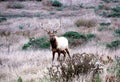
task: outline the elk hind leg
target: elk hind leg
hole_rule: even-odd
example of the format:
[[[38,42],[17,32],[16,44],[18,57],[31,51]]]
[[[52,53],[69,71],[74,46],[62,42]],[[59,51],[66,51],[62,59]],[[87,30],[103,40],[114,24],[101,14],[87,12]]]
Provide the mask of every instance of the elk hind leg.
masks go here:
[[[64,56],[64,61],[66,57],[66,51],[64,50],[62,51],[61,51]]]
[[[69,57],[70,58],[71,58],[68,48],[65,49]]]
[[[58,57],[57,59],[59,62],[60,58],[60,52],[58,52]]]

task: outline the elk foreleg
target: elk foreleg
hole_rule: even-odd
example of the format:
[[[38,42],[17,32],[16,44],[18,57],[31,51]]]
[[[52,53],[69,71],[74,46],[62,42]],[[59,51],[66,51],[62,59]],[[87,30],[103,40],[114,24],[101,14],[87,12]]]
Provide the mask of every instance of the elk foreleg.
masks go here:
[[[53,56],[52,61],[54,61],[55,53],[53,50],[52,54]]]
[[[58,52],[58,57],[57,59],[59,62],[60,58],[60,52]]]

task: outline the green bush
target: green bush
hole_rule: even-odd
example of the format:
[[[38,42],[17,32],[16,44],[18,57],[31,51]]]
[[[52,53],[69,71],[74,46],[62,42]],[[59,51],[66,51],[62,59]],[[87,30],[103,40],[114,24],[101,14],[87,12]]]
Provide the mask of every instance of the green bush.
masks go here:
[[[85,35],[81,34],[77,33],[79,32],[77,32],[71,31],[67,32],[64,34],[62,35],[68,38],[77,39],[81,39],[79,38],[86,39]]]
[[[99,30],[97,31],[102,31],[113,30],[111,28],[105,27],[101,27],[97,29]]]
[[[120,12],[120,7],[119,8],[118,6],[111,9],[115,12]]]
[[[118,37],[120,37],[120,29],[116,29],[115,31],[114,29],[114,35]]]
[[[99,24],[101,25],[99,26],[107,26],[111,25],[111,23],[107,23],[103,22]]]
[[[82,39],[87,40],[95,37],[95,35],[90,33],[88,34],[81,34],[77,32],[73,31],[68,31],[70,32],[66,32],[66,33],[62,35],[68,38],[77,39]]]
[[[87,40],[91,40],[91,39],[96,37],[95,34],[88,33],[90,34],[86,34],[86,38]]]
[[[47,37],[43,37],[39,38],[36,38],[38,39],[32,38],[30,38],[28,43],[24,44],[22,48],[24,50],[29,49],[27,48],[38,49],[40,48],[41,49],[49,48],[50,44],[50,43],[47,39]]]
[[[114,2],[115,3],[120,1],[118,0],[101,0],[107,3]]]
[[[8,18],[2,17],[0,17],[0,22],[6,21],[7,19]]]
[[[52,6],[59,7],[61,7],[63,4],[60,2],[56,0],[55,0],[52,2]]]
[[[115,7],[111,9],[113,11],[111,13],[106,16],[109,17],[120,17],[120,7],[118,6]]]
[[[20,9],[24,8],[24,5],[23,5],[19,3],[10,3],[12,4],[8,4],[7,7],[8,8],[16,9]]]
[[[117,49],[115,48],[119,47],[120,43],[120,40],[116,40],[111,42],[107,44],[106,43],[106,47],[110,49]]]
[[[70,32],[66,32],[66,33],[62,35],[67,38],[71,47],[75,47],[85,43],[90,40],[96,37],[95,36],[95,35],[90,33],[88,34],[81,34],[77,32],[73,31],[68,31]]]
[[[116,12],[110,14],[106,17],[120,17],[120,13],[114,13]]]
[[[19,77],[17,81],[18,82],[23,82],[21,77]]]

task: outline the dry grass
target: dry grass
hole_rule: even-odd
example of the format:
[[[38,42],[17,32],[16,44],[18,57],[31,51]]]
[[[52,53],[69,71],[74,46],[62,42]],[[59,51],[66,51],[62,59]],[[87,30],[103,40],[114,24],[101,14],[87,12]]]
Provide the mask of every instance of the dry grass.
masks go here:
[[[5,81],[6,82],[10,82],[14,80],[18,80],[17,79],[20,75],[25,82],[32,80],[32,79],[37,80],[38,80],[43,77],[44,73],[44,71],[47,69],[45,68],[51,64],[50,62],[51,58],[51,56],[50,51],[46,50],[47,51],[43,50],[45,51],[18,51],[9,53],[9,56],[8,53],[4,52],[3,54],[1,51],[0,56],[0,60],[1,62],[0,69],[1,67],[0,72],[1,72],[0,75],[0,80],[1,82]]]
[[[52,62],[52,56],[51,51],[47,50],[30,51],[25,51],[15,50],[17,51],[13,51],[9,53],[5,52],[0,52],[0,65],[1,63],[0,68],[1,68],[0,71],[1,72],[0,75],[0,80],[1,82],[5,81],[6,82],[10,82],[14,81],[18,79],[18,77],[21,77],[22,78],[24,82],[30,82],[32,81],[37,82],[41,81],[42,78],[43,80],[45,74],[44,72],[48,73],[47,72],[47,67],[51,66]],[[110,53],[109,51],[104,50],[104,48],[103,47],[99,48],[96,46],[92,47],[86,46],[85,47],[79,48],[73,49],[75,50],[71,49],[70,52],[71,54],[76,53],[83,53],[83,52],[96,54],[103,55],[103,54],[106,55],[115,56],[113,55],[119,54],[119,50],[115,52]],[[56,60],[55,61],[57,60],[57,55],[55,56]]]
[[[44,22],[45,28],[52,30],[53,29],[57,29],[59,25],[59,17],[61,17],[62,21],[62,28],[59,30],[57,35],[61,35],[68,31],[75,31],[79,33],[92,33],[96,34],[96,39],[86,44],[85,45],[70,49],[70,53],[71,55],[75,53],[91,53],[100,55],[108,55],[113,57],[117,54],[119,57],[120,49],[118,49],[114,51],[106,49],[104,45],[98,45],[100,41],[101,43],[110,42],[113,40],[119,39],[119,37],[114,37],[113,32],[114,30],[119,28],[119,24],[120,20],[117,18],[106,18],[96,15],[94,11],[91,9],[87,9],[81,8],[80,10],[76,10],[74,11],[69,9],[69,7],[64,9],[62,10],[64,11],[57,11],[53,8],[49,8],[51,9],[47,11],[41,2],[26,1],[28,2],[19,2],[19,3],[24,5],[25,7],[21,9],[12,9],[6,8],[9,3],[10,2],[0,2],[0,16],[4,16],[8,18],[7,19],[6,21],[0,23],[0,35],[4,33],[2,32],[5,30],[4,34],[5,33],[6,35],[6,31],[10,31],[11,33],[7,38],[7,40],[5,36],[0,36],[0,82],[16,82],[19,77],[23,78],[23,82],[48,82],[48,81],[44,76],[44,72],[47,72],[47,67],[50,67],[52,63],[52,57],[51,52],[48,48],[48,50],[36,50],[22,51],[21,49],[23,45],[23,44],[27,42],[29,37],[39,37],[44,35],[48,36],[47,35],[44,31],[39,28],[42,28],[38,25],[42,22],[43,24]],[[75,4],[79,5],[79,3],[83,3],[83,5],[88,6],[98,6],[98,4],[100,0],[96,1],[97,0],[72,0],[74,5]],[[112,21],[110,27],[113,30],[110,30],[98,32],[98,22],[103,22],[105,21]],[[80,28],[76,28],[75,24],[74,23],[79,19],[80,19],[80,23],[84,25]],[[65,5],[70,5],[70,1],[68,0],[61,0],[64,6]],[[50,15],[51,11],[55,13],[54,15]],[[83,28],[85,27],[94,27],[92,28]],[[34,16],[37,15],[36,17],[28,17],[30,16]],[[9,47],[10,48],[10,52],[8,52]],[[56,59],[54,63],[57,63]],[[58,56],[56,55],[55,59]],[[45,79],[44,80],[44,81],[41,80]],[[28,35],[25,34],[27,33]]]
[[[93,20],[91,19],[92,20],[88,19],[90,20],[84,19],[80,19],[76,21],[75,24],[77,27],[84,26],[85,27],[89,27],[87,28],[91,27],[95,27],[97,24],[96,20]]]

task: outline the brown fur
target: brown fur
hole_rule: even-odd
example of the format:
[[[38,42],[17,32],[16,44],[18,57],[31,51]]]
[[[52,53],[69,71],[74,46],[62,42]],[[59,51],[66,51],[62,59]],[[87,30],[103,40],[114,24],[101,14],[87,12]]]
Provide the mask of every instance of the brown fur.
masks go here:
[[[52,62],[54,60],[55,54],[56,53],[58,53],[58,58],[57,59],[59,62],[60,58],[60,57],[61,52],[64,56],[64,60],[65,60],[66,54],[67,53],[70,58],[70,54],[68,49],[67,48],[64,50],[58,49],[57,47],[58,45],[55,37],[55,33],[57,32],[53,31],[54,32],[49,31],[48,33],[50,38],[50,41],[52,49],[52,56],[53,54]]]

